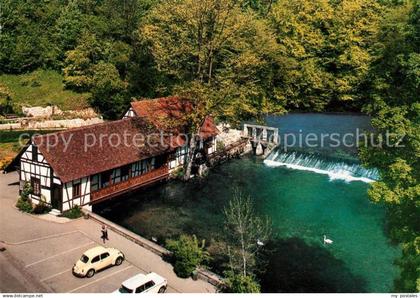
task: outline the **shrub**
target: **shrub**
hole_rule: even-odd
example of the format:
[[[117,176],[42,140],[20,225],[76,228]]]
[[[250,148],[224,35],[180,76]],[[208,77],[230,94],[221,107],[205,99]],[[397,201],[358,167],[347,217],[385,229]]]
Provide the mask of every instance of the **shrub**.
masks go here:
[[[256,282],[252,276],[248,275],[246,276],[242,274],[236,274],[232,272],[229,272],[225,275],[227,276],[225,281],[226,287],[224,288],[224,292],[231,293],[260,293],[260,285]]]
[[[32,212],[33,206],[32,208],[32,203],[29,197],[29,196],[32,192],[32,188],[30,183],[28,182],[27,181],[24,185],[23,189],[21,192],[21,194],[16,204],[16,207],[23,212],[27,212],[28,213]]]
[[[61,216],[66,217],[70,219],[75,219],[80,217],[83,216],[83,213],[80,207],[81,206],[75,205],[70,209],[66,211],[65,210]]]
[[[181,167],[177,169],[172,173],[172,177],[176,179],[182,179],[184,175],[184,169],[185,168]]]
[[[49,212],[50,210],[51,212],[51,208],[50,206],[46,204],[46,200],[45,196],[41,195],[41,198],[39,204],[34,207],[32,211],[32,213],[37,214],[44,214]]]
[[[29,199],[29,195],[32,194],[33,190],[31,184],[29,182],[25,182],[23,189],[21,193],[21,198],[26,200]]]
[[[216,151],[223,151],[225,148],[225,143],[223,141],[219,140],[217,140],[216,143]]]
[[[181,235],[178,240],[167,240],[166,244],[167,248],[173,252],[173,256],[174,270],[178,277],[186,278],[189,277],[193,272],[203,261],[208,259],[208,253],[204,249],[205,242],[204,239],[200,245],[195,235],[191,236],[185,235]]]
[[[30,200],[30,199],[25,198],[21,197],[17,200],[16,206],[20,211],[30,213],[32,210],[32,204]]]

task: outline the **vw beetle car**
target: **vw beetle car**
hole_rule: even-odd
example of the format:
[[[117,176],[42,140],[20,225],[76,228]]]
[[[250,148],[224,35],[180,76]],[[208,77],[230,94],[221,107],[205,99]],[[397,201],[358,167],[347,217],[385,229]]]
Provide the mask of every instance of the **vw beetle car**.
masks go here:
[[[86,277],[91,278],[97,272],[108,267],[116,265],[117,266],[121,265],[125,258],[123,253],[118,250],[114,248],[106,248],[102,246],[97,246],[86,251],[76,263],[72,269],[73,274],[79,277]]]

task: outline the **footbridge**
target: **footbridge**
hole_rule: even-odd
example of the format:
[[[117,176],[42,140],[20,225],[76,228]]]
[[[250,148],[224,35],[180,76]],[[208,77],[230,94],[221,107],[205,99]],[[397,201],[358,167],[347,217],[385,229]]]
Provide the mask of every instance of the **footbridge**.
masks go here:
[[[279,139],[278,128],[254,124],[244,124],[243,137],[248,138],[251,144],[253,151],[255,155],[263,155],[265,156],[269,154],[273,148],[275,148],[279,143]]]

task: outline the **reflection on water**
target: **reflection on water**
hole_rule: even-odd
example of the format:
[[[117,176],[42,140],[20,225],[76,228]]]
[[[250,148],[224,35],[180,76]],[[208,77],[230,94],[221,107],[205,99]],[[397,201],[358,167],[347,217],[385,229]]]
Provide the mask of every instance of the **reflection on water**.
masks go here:
[[[268,245],[263,253],[265,259],[268,263],[265,271],[270,273],[259,276],[261,284],[265,292],[274,293],[294,292],[295,293],[343,293],[366,292],[366,282],[361,276],[355,276],[342,260],[335,257],[331,252],[329,247],[309,244],[299,238],[295,237],[286,239],[278,239]]]

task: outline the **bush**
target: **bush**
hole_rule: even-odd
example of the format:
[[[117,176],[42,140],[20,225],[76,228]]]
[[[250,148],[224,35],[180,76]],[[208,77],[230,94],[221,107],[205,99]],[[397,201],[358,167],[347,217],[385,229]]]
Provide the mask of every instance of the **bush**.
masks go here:
[[[29,213],[32,212],[32,204],[30,200],[30,199],[25,198],[21,197],[17,200],[16,206],[20,211]]]
[[[246,276],[242,274],[236,274],[232,272],[230,272],[226,274],[227,276],[225,281],[226,285],[224,292],[231,293],[260,293],[260,285],[255,281],[253,277],[248,275]]]
[[[173,256],[174,270],[178,277],[186,278],[189,277],[193,272],[203,261],[208,259],[208,253],[204,249],[205,241],[203,240],[200,246],[195,235],[191,236],[185,235],[181,235],[178,240],[167,240],[166,245],[169,250],[173,252]]]
[[[216,143],[216,151],[221,151],[225,150],[225,145],[223,141],[219,140],[217,140]]]
[[[83,216],[83,213],[80,207],[81,206],[76,205],[75,206],[68,210],[63,212],[64,213],[60,216],[66,217],[70,219],[75,219],[80,217]]]
[[[182,179],[184,176],[184,170],[183,166],[179,168],[172,173],[172,177],[176,179]]]
[[[51,212],[51,208],[50,206],[46,204],[46,200],[45,196],[41,195],[41,199],[38,205],[37,205],[33,208],[32,213],[37,214],[44,214],[49,212],[50,210]]]
[[[21,193],[21,198],[25,200],[29,199],[29,195],[32,194],[33,190],[31,184],[29,182],[25,182],[23,189]]]
[[[16,204],[16,206],[20,211],[29,213],[32,212],[33,206],[32,208],[32,203],[29,197],[29,196],[32,192],[32,188],[30,183],[28,182],[27,181],[24,185],[23,189],[21,192],[21,194]]]

